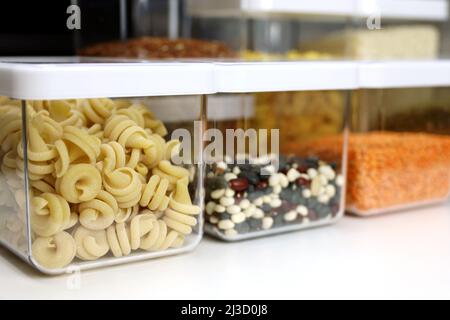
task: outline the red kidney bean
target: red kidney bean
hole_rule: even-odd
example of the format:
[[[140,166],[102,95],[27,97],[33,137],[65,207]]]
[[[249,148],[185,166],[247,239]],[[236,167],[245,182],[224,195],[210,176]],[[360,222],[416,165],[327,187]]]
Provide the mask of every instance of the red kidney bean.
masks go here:
[[[237,178],[229,181],[229,185],[231,189],[237,192],[239,192],[247,190],[249,183],[247,179],[245,178]]]

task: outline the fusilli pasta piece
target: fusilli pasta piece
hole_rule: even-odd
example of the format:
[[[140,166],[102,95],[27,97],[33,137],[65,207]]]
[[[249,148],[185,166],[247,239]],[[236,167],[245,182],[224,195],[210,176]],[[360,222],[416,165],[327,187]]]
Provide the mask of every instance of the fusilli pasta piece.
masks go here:
[[[95,198],[89,201],[80,203],[79,207],[80,223],[85,227],[91,230],[102,230],[107,228],[114,222],[116,217],[118,213],[118,205],[116,199],[109,193],[103,190],[101,190],[96,196]]]

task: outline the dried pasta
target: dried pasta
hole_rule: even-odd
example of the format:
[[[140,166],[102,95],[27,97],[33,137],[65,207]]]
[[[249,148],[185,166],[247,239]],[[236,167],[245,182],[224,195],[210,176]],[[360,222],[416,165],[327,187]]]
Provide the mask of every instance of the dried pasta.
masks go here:
[[[53,269],[64,268],[75,259],[90,261],[99,259],[109,254],[115,257],[126,256],[137,250],[156,251],[180,247],[196,225],[200,208],[192,204],[188,189],[190,174],[189,170],[171,163],[172,158],[179,153],[180,140],[164,140],[168,132],[164,124],[143,104],[128,100],[95,99],[63,100],[44,100],[26,101],[25,108],[27,113],[26,132],[22,131],[22,110],[20,102],[0,96],[0,154],[1,186],[9,191],[0,193],[0,205],[14,208],[18,213],[0,221],[0,229],[4,227],[11,242],[26,247],[26,212],[25,177],[28,177],[30,204],[30,220],[32,235],[32,254],[35,261],[44,268]],[[27,143],[26,147],[21,141],[25,133]]]

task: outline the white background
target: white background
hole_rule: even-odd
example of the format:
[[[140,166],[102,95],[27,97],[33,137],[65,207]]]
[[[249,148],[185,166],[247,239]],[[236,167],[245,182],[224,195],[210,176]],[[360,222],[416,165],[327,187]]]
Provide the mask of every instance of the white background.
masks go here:
[[[345,217],[335,225],[249,241],[229,244],[206,238],[194,253],[179,256],[84,272],[80,276],[80,289],[70,289],[72,276],[47,277],[36,272],[2,248],[0,248],[0,298],[67,299],[71,298],[140,299],[281,299],[328,298],[450,298],[450,204],[368,218]]]

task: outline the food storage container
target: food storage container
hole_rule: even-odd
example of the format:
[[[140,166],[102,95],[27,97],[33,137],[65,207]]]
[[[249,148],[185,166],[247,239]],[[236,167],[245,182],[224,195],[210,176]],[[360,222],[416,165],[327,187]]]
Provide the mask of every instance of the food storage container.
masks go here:
[[[72,59],[2,59],[0,66],[0,142],[1,146],[0,203],[0,242],[35,268],[47,274],[57,274],[75,270],[106,266],[188,252],[194,249],[202,237],[203,182],[201,141],[205,111],[204,94],[213,93],[212,65],[197,63],[126,63]],[[191,121],[172,121],[168,126],[151,112],[153,100],[163,96],[172,97],[181,107],[185,99],[192,101],[181,110],[191,115]],[[165,114],[180,112],[169,107]]]
[[[184,0],[183,5],[183,26],[181,30],[183,37],[188,38],[222,41],[240,57],[249,60],[292,60],[315,59],[329,59],[335,57],[325,50],[318,51],[313,44],[314,40],[319,39],[338,31],[343,32],[351,27],[354,8],[354,0],[336,1],[281,0],[275,1],[251,0],[235,0],[231,1],[209,0]]]
[[[445,53],[445,44],[443,44],[443,37],[448,27],[448,0],[442,0],[355,0],[355,9],[354,28],[343,33],[338,31],[325,38],[312,41],[314,45],[320,47],[324,50],[338,53],[346,50],[349,57],[362,60],[417,59],[431,59],[436,58]]]
[[[135,0],[127,2],[126,9],[123,13],[126,23],[126,37],[107,42],[103,41],[96,43],[89,43],[79,48],[78,53],[83,56],[100,57],[133,58],[156,60],[206,58],[233,58],[237,55],[226,43],[218,41],[211,41],[187,37],[183,34],[182,29],[185,24],[182,14],[184,5],[183,0]]]
[[[355,94],[352,116],[352,131],[349,141],[349,157],[347,199],[347,210],[352,213],[364,216],[398,210],[421,205],[439,203],[447,200],[450,193],[450,61],[365,63],[360,66],[360,85],[362,89]]]
[[[216,89],[222,99],[232,99],[224,105],[208,104],[208,123],[204,156],[206,166],[205,192],[206,232],[225,241],[235,241],[328,224],[340,218],[344,211],[347,116],[347,108],[349,104],[349,90],[356,88],[356,66],[348,62],[254,62],[250,63],[216,63]],[[326,148],[316,149],[307,145],[321,146],[321,141],[335,135],[341,137],[340,143],[333,146],[340,150],[341,154],[328,154]],[[290,101],[292,96],[299,101]]]

